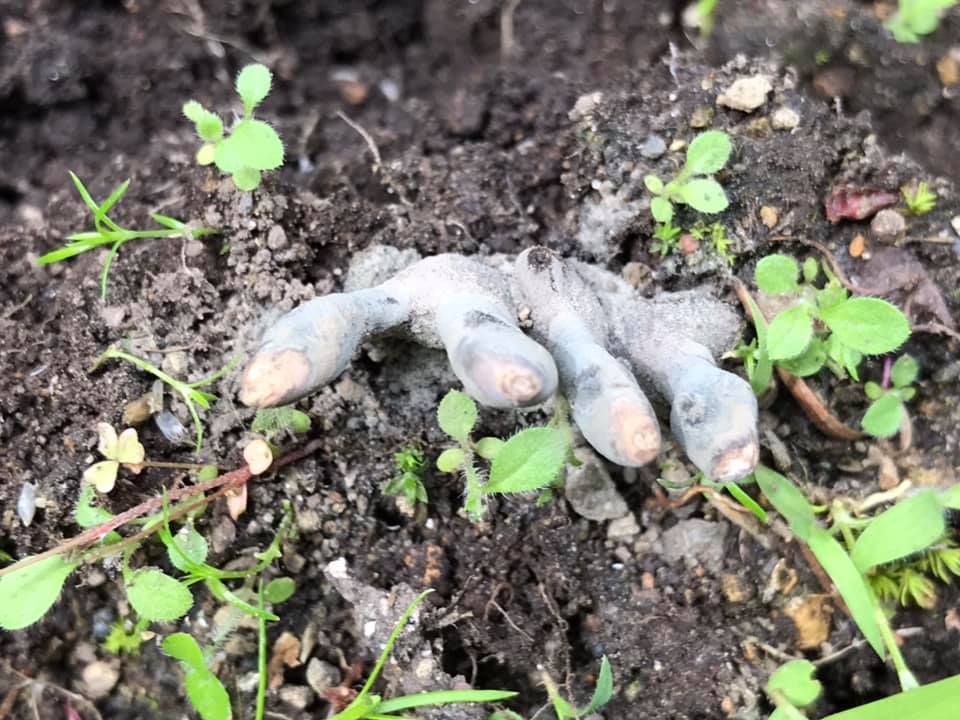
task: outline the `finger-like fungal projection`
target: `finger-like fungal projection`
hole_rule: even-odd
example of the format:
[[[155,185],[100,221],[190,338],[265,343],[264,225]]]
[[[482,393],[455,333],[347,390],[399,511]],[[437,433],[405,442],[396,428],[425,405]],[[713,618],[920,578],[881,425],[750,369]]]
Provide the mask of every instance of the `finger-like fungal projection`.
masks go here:
[[[717,367],[714,359],[734,346],[742,322],[732,308],[699,292],[672,293],[646,300],[615,275],[597,267],[563,259],[545,248],[531,248],[518,256],[513,266],[448,254],[407,262],[397,262],[401,251],[376,246],[356,258],[347,283],[349,291],[313,300],[280,318],[267,333],[245,372],[241,397],[246,404],[261,407],[288,403],[331,381],[344,370],[360,343],[377,334],[394,331],[426,346],[445,349],[451,366],[469,394],[486,406],[506,408],[537,404],[549,398],[559,385],[571,403],[573,419],[593,447],[611,461],[628,466],[640,466],[656,458],[662,439],[653,406],[669,410],[672,434],[693,463],[711,479],[722,482],[738,479],[752,472],[758,460],[757,403],[747,382]],[[520,305],[530,320],[532,338],[525,335],[516,322]]]
[[[284,315],[266,332],[255,355],[244,372],[241,400],[249,406],[264,407],[286,404],[333,380],[345,369],[359,345],[374,335],[396,329],[424,345],[446,349],[452,368],[469,393],[484,405],[503,409],[540,403],[556,392],[557,370],[551,355],[518,328],[507,278],[500,272],[477,261],[457,255],[447,254],[421,259],[378,286],[317,298]]]
[[[545,248],[537,247],[525,251],[517,258],[514,275],[518,299],[529,307],[534,336],[546,346],[556,360],[563,392],[570,402],[573,418],[589,443],[609,460],[624,466],[641,466],[654,459],[660,450],[660,430],[654,411],[629,370],[605,349],[609,332],[605,311],[596,294],[573,267]]]

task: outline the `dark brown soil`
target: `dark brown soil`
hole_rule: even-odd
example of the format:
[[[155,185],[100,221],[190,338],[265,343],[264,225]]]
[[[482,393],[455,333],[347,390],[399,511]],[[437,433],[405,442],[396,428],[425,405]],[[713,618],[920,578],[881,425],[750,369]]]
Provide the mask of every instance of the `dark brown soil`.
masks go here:
[[[513,42],[504,33],[504,4],[493,0],[310,2],[7,2],[0,51],[0,456],[0,549],[20,558],[77,533],[72,515],[83,469],[95,459],[97,421],[119,425],[123,404],[150,389],[148,376],[116,361],[88,373],[92,360],[117,341],[183,378],[200,379],[248,348],[272,317],[306,299],[338,290],[352,255],[375,242],[434,253],[512,253],[538,243],[618,271],[647,266],[646,293],[703,286],[733,302],[731,277],[751,278],[755,259],[775,250],[807,255],[810,239],[828,245],[852,277],[871,273],[870,262],[849,258],[847,245],[868,223],[827,223],[822,198],[840,182],[896,190],[923,178],[941,195],[933,213],[910,220],[907,246],[957,315],[957,190],[941,173],[956,178],[957,99],[943,96],[920,122],[901,99],[922,70],[930,96],[930,67],[957,36],[957,11],[930,41],[911,48],[893,45],[859,5],[838,21],[809,0],[810,20],[794,35],[779,3],[749,3],[721,14],[713,45],[718,57],[755,56],[712,67],[691,47],[673,16],[677,3],[523,0],[513,13]],[[461,482],[427,472],[428,511],[411,519],[381,492],[399,448],[417,444],[431,463],[446,444],[433,415],[439,398],[457,383],[442,354],[395,342],[361,354],[342,378],[299,405],[312,416],[323,449],[282,473],[251,483],[248,511],[234,524],[219,503],[200,523],[221,565],[270,541],[283,498],[294,505],[299,533],[284,547],[284,562],[299,588],[270,632],[315,638],[314,656],[334,663],[372,660],[363,633],[322,569],[342,556],[355,579],[377,589],[436,587],[422,630],[445,672],[483,687],[521,690],[511,707],[529,717],[545,702],[541,667],[584,700],[604,653],[613,665],[618,691],[606,718],[760,718],[771,711],[761,687],[784,653],[797,656],[796,626],[784,612],[790,600],[823,592],[799,551],[769,531],[753,538],[698,501],[669,512],[653,490],[657,469],[611,470],[641,532],[609,538],[605,524],[580,519],[563,500],[538,508],[526,499],[496,501],[482,526],[461,517]],[[921,362],[911,447],[826,439],[785,392],[762,414],[762,430],[781,438],[787,467],[816,497],[877,491],[878,469],[864,462],[871,444],[893,459],[902,477],[932,485],[954,484],[960,457],[960,373],[956,340],[918,332],[905,348]],[[119,683],[95,704],[104,718],[178,718],[187,712],[178,674],[151,640],[137,657],[112,658],[99,646],[112,621],[129,613],[115,565],[81,568],[49,615],[29,630],[0,634],[0,657],[24,674],[84,694],[83,670],[99,658],[119,668]],[[649,249],[652,226],[640,181],[645,172],[671,173],[681,153],[646,160],[639,150],[649,135],[690,141],[690,120],[705,111],[734,138],[735,154],[721,178],[732,204],[720,217],[734,243],[732,268],[707,250],[662,259]],[[288,161],[251,196],[192,163],[196,141],[179,108],[191,96],[215,108],[233,108],[232,77],[251,59],[270,64],[276,79],[262,112],[286,141]],[[220,228],[222,236],[202,241],[148,240],[128,243],[113,264],[106,303],[99,299],[100,252],[41,269],[33,260],[92,222],[66,176],[75,170],[98,199],[129,176],[131,188],[112,215],[128,227],[144,226],[155,211]],[[943,590],[935,610],[902,612],[894,624],[923,628],[904,642],[907,661],[924,683],[960,671],[960,644],[943,618],[960,603],[956,590]],[[830,663],[818,714],[846,708],[896,692],[896,676],[862,645]],[[221,399],[205,416],[203,460],[234,468],[253,413],[237,402],[237,370],[214,387]],[[827,47],[839,59],[854,44],[864,49],[844,112],[804,88],[818,70],[793,58]],[[662,535],[690,517],[712,520],[725,532],[722,555],[710,562],[666,560]],[[235,717],[252,717],[248,676],[256,670],[255,631],[243,628],[218,656],[221,677],[235,699]],[[770,76],[775,89],[763,107],[750,114],[714,106],[732,80],[760,73]],[[115,511],[135,504],[172,482],[169,471],[149,470],[138,476],[123,475],[109,501]],[[854,425],[866,405],[860,386],[823,380],[820,387],[842,419]],[[190,461],[194,454],[145,424],[140,433],[150,459]],[[856,628],[837,608],[828,642],[806,654],[815,659],[856,642]],[[506,434],[541,417],[485,410],[483,431]],[[327,704],[317,697],[298,711],[273,690],[267,705],[287,717],[325,717]],[[189,629],[203,639],[218,605],[198,588]],[[42,506],[26,528],[13,510],[25,482],[35,483]],[[779,560],[799,574],[789,595],[767,590]],[[48,689],[38,699],[40,718],[64,718],[63,697]],[[801,121],[794,131],[773,130],[768,117],[780,106],[795,109]],[[383,162],[378,169],[363,139],[336,115],[340,110],[371,134]],[[580,97],[603,93],[579,121],[569,114]],[[774,57],[754,30],[769,14]],[[780,221],[772,231],[760,222],[760,207],[775,207]],[[306,685],[304,666],[286,671],[286,686]],[[6,717],[33,717],[24,693]],[[0,667],[0,694],[20,682]],[[863,374],[878,379],[881,363],[869,362]],[[907,53],[922,51],[925,64],[906,63]]]

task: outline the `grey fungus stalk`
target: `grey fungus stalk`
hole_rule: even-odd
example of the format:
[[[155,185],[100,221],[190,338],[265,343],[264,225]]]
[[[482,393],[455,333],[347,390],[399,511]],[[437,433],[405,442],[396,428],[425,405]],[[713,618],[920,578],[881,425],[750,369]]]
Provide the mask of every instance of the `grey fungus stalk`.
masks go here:
[[[595,293],[573,267],[545,248],[538,247],[525,251],[517,258],[514,275],[518,298],[530,308],[534,336],[547,347],[557,362],[562,391],[570,402],[573,418],[589,443],[609,460],[624,466],[641,466],[653,460],[658,454],[661,442],[659,426],[653,409],[629,370],[606,350],[608,330],[605,311]]]
[[[602,269],[562,258],[542,247],[522,252],[511,269],[499,258],[476,259],[447,254],[413,261],[410,252],[375,245],[354,259],[347,281],[348,292],[315,299],[280,318],[267,332],[245,372],[240,399],[248,405],[263,407],[288,403],[335,379],[346,367],[359,345],[377,334],[396,333],[426,346],[445,349],[451,366],[467,392],[484,405],[500,408],[534,405],[549,399],[559,386],[570,402],[573,418],[589,443],[608,459],[624,466],[640,466],[655,459],[662,439],[653,407],[669,412],[672,434],[693,463],[711,479],[723,483],[752,473],[758,459],[757,404],[747,382],[717,367],[714,359],[735,345],[741,321],[732,308],[699,292],[672,293],[645,300],[618,277]],[[517,326],[518,306],[529,314],[531,338]]]
[[[241,400],[250,406],[265,407],[289,403],[328,383],[343,372],[360,344],[373,336],[393,329],[428,347],[444,348],[454,371],[470,394],[486,406],[506,408],[538,404],[554,394],[557,383],[557,369],[548,352],[520,331],[512,307],[508,281],[501,273],[473,259],[448,254],[422,259],[376,287],[327,296],[310,301],[280,318],[267,332],[244,374]]]

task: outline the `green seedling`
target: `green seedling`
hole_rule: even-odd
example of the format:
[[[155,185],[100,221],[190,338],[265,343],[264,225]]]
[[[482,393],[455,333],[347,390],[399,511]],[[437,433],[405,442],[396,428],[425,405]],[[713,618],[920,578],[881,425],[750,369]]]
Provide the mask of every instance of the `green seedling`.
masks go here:
[[[705,39],[711,35],[715,25],[716,19],[716,13],[719,0],[698,0],[696,6],[697,14],[700,21],[700,36]]]
[[[813,677],[816,668],[809,660],[790,660],[775,671],[769,679],[765,687],[766,693],[777,708],[768,720],[806,720],[807,716],[799,709],[812,704],[822,692],[822,684]]]
[[[331,717],[330,720],[403,720],[412,716],[397,714],[420,708],[437,707],[450,704],[471,703],[489,703],[509,699],[516,696],[516,692],[497,690],[449,690],[419,693],[384,700],[379,696],[371,692],[374,685],[402,631],[419,605],[433,590],[427,590],[419,595],[407,608],[398,621],[361,690],[353,701],[344,709]]]
[[[914,215],[923,215],[933,210],[935,206],[938,197],[936,193],[929,188],[928,184],[924,180],[912,185],[904,186],[901,190],[901,194],[909,212]]]
[[[682,228],[674,226],[671,222],[664,222],[656,225],[653,237],[654,239],[650,246],[652,251],[658,253],[661,257],[665,257],[674,251],[678,245],[678,239],[682,232]]]
[[[862,511],[876,504],[869,500],[857,505],[837,499],[826,507],[816,508],[809,503],[797,487],[783,475],[761,465],[754,475],[761,490],[773,506],[787,521],[793,534],[807,545],[831,579],[857,625],[875,652],[883,659],[888,652],[904,691],[917,687],[917,682],[905,662],[883,607],[870,582],[870,574],[882,567],[932,548],[943,541],[946,531],[945,513],[960,506],[960,484],[942,493],[931,490],[921,490],[873,517],[857,517]],[[817,518],[817,512],[828,512],[829,528],[822,527]]]
[[[78,192],[94,217],[94,230],[76,233],[67,237],[67,245],[38,257],[37,264],[44,265],[59,262],[101,246],[111,246],[100,275],[101,299],[106,299],[109,273],[111,266],[121,247],[127,242],[137,239],[177,238],[197,238],[219,233],[216,229],[204,227],[194,228],[176,219],[159,213],[153,213],[149,216],[162,227],[148,230],[131,230],[120,226],[109,217],[108,213],[124,195],[130,184],[130,179],[123,181],[100,205],[96,202],[75,173],[69,172],[70,176]]]
[[[886,29],[892,32],[898,43],[920,43],[921,36],[928,35],[936,30],[944,12],[957,4],[958,0],[899,0],[898,11],[884,23]]]
[[[603,655],[595,689],[587,705],[582,708],[577,708],[573,702],[563,697],[557,684],[545,670],[541,674],[542,682],[547,691],[549,701],[553,708],[556,720],[578,720],[598,712],[609,703],[614,693],[613,676],[608,658]],[[520,714],[510,710],[499,710],[489,715],[488,720],[525,720]]]
[[[889,369],[889,378],[886,371],[882,385],[872,381],[866,383],[864,389],[866,395],[872,402],[861,422],[864,431],[875,437],[882,438],[892,437],[899,431],[907,412],[904,404],[914,397],[916,390],[912,386],[917,377],[919,369],[917,362],[909,355],[902,355]]]
[[[705,242],[709,245],[713,252],[728,264],[732,264],[735,258],[730,249],[732,242],[727,235],[726,228],[722,223],[716,222],[708,224],[700,220],[689,230],[692,236],[701,243]]]
[[[736,482],[715,482],[699,471],[691,475],[686,475],[682,481],[667,478],[666,475],[675,465],[669,461],[660,465],[660,470],[663,474],[657,478],[657,483],[669,491],[684,491],[695,488],[701,491],[706,497],[712,501],[714,493],[725,491],[731,495],[741,506],[752,513],[760,522],[767,524],[769,520],[767,512]],[[740,482],[753,482],[752,475]]]
[[[879,298],[867,297],[851,297],[835,276],[824,266],[823,271],[828,281],[821,289],[813,285],[820,275],[820,263],[809,257],[801,268],[792,257],[776,254],[765,257],[756,265],[755,278],[758,288],[767,295],[787,297],[791,305],[780,312],[765,327],[761,312],[753,312],[758,341],[752,346],[741,346],[736,353],[745,358],[748,372],[767,371],[767,360],[800,377],[816,374],[825,366],[841,378],[848,374],[858,381],[858,367],[865,355],[879,355],[894,351],[906,341],[910,334],[909,320],[897,307]],[[762,382],[751,377],[751,384],[757,392]]]
[[[408,447],[394,454],[394,461],[397,474],[384,485],[383,492],[390,495],[403,495],[408,507],[414,508],[418,502],[426,504],[428,500],[427,494],[422,479],[425,463],[423,453],[416,448]]]
[[[477,405],[467,394],[451,389],[440,403],[437,417],[441,429],[458,443],[457,447],[446,449],[437,460],[437,467],[440,471],[450,473],[462,472],[466,479],[465,509],[469,517],[478,521],[484,514],[484,499],[494,494],[528,493],[546,490],[556,482],[571,453],[568,433],[557,427],[536,427],[523,430],[506,441],[492,437],[485,437],[475,442],[470,437],[478,419]],[[489,476],[485,483],[476,465],[477,456],[490,462]]]
[[[286,434],[301,434],[309,432],[312,423],[309,415],[289,405],[270,408],[258,409],[251,425],[251,431],[264,436],[268,442],[272,442],[279,436]]]
[[[118,436],[113,426],[107,423],[97,423],[98,441],[98,451],[107,459],[93,464],[84,471],[83,480],[92,485],[101,493],[108,493],[113,489],[121,465],[138,473],[145,459],[145,449],[139,441],[137,431],[132,428],[126,429]]]
[[[645,186],[654,196],[650,204],[651,213],[655,221],[662,224],[671,224],[674,212],[673,203],[685,204],[700,212],[712,214],[721,212],[728,207],[728,200],[722,186],[709,176],[719,171],[726,165],[732,149],[729,137],[724,131],[710,130],[698,135],[689,145],[684,166],[675,178],[666,183],[653,174],[644,177]]]
[[[102,646],[105,651],[114,655],[126,654],[135,656],[139,655],[140,649],[144,641],[144,634],[150,622],[141,617],[136,623],[131,625],[126,621],[121,619],[114,622],[111,626],[110,632],[103,642]]]
[[[253,117],[254,110],[266,97],[270,91],[272,78],[270,71],[260,63],[243,67],[237,76],[235,88],[243,103],[244,114],[227,133],[224,128],[224,123],[218,115],[208,110],[195,100],[188,101],[183,107],[183,114],[195,124],[196,132],[204,143],[197,152],[196,160],[199,165],[215,164],[219,170],[231,176],[236,187],[243,191],[252,191],[260,185],[263,171],[276,169],[282,165],[284,157],[283,143],[274,129],[267,123]]]
[[[200,419],[197,407],[209,411],[211,402],[217,401],[217,396],[199,389],[212,383],[224,376],[239,362],[239,356],[230,361],[224,368],[205,378],[191,383],[187,383],[176,379],[161,370],[148,361],[123,351],[115,347],[110,347],[94,362],[91,371],[97,368],[104,362],[110,359],[118,359],[127,361],[157,378],[166,384],[179,395],[187,407],[193,421],[196,431],[196,439],[195,450],[199,455],[203,440],[203,426]]]

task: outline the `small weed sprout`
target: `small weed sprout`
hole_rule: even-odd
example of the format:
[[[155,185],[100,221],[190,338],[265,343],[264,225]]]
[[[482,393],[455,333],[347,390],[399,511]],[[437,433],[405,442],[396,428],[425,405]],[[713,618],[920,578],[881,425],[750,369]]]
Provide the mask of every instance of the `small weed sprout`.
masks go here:
[[[402,713],[413,709],[464,703],[489,703],[509,699],[516,696],[516,692],[497,690],[449,690],[426,692],[392,698],[384,700],[378,695],[370,692],[391,653],[394,645],[417,607],[432,590],[427,590],[419,595],[407,608],[398,621],[361,690],[348,706],[331,717],[330,720],[402,720],[411,716]]]
[[[890,498],[886,494],[877,501],[870,497],[858,504],[836,498],[825,507],[813,507],[794,484],[784,476],[762,465],[757,468],[755,478],[763,493],[773,506],[787,521],[793,534],[807,545],[831,579],[858,626],[875,652],[884,660],[888,653],[904,690],[917,687],[917,682],[905,662],[871,577],[886,566],[937,547],[944,541],[947,530],[945,514],[960,507],[960,484],[942,492],[925,489],[901,500],[874,517],[862,517],[866,510]],[[817,513],[827,512],[829,524],[826,529],[818,522]],[[803,716],[786,712],[780,718],[795,718]]]
[[[771,675],[765,687],[765,692],[777,708],[768,720],[807,720],[800,709],[812,704],[822,693],[822,684],[813,677],[816,669],[813,663],[805,659],[787,661]]]
[[[229,133],[225,133],[223,122],[219,116],[203,107],[198,101],[191,100],[183,105],[183,114],[193,122],[197,133],[204,143],[197,152],[196,160],[199,165],[215,164],[222,172],[231,176],[237,188],[243,191],[252,191],[260,185],[263,171],[276,169],[282,165],[284,157],[284,147],[276,131],[267,123],[253,117],[254,110],[266,97],[270,91],[272,78],[270,71],[260,63],[243,67],[237,76],[235,88],[243,103],[244,114],[233,126]]]
[[[299,434],[309,432],[311,425],[311,420],[309,415],[289,405],[279,407],[258,409],[251,425],[251,431],[263,435],[269,443],[276,438],[284,433]]]
[[[872,381],[866,383],[864,389],[866,395],[872,402],[861,422],[863,429],[870,435],[880,438],[892,437],[899,430],[906,414],[905,403],[914,397],[916,390],[912,386],[917,377],[919,369],[917,362],[909,355],[903,355],[896,361],[885,375],[882,385]]]
[[[135,473],[139,473],[143,466],[145,455],[144,447],[139,441],[137,431],[132,428],[127,428],[118,435],[113,426],[107,423],[97,423],[98,451],[107,459],[93,464],[84,471],[82,480],[93,485],[99,493],[108,493],[113,489],[121,465]]]
[[[899,0],[898,11],[889,19],[885,23],[886,29],[892,33],[897,42],[904,43],[920,43],[921,36],[928,35],[936,30],[944,12],[957,4],[958,0]]]
[[[408,447],[394,454],[394,461],[397,474],[384,485],[383,492],[390,495],[402,495],[408,507],[412,509],[419,503],[427,503],[428,499],[426,490],[422,480],[422,475],[425,468],[425,463],[423,453],[414,447]]]
[[[140,648],[145,640],[144,634],[150,622],[141,618],[133,625],[122,619],[115,621],[112,625],[109,633],[102,644],[103,649],[110,654],[117,655],[125,654],[130,655],[139,655]]]
[[[701,243],[706,241],[714,253],[729,265],[733,263],[735,256],[730,249],[732,242],[728,236],[725,226],[719,222],[708,224],[700,220],[690,230],[691,235]]]
[[[698,135],[689,145],[684,166],[676,177],[666,183],[653,174],[644,177],[645,186],[654,196],[650,204],[651,214],[656,222],[669,225],[673,218],[673,203],[686,204],[699,212],[712,214],[721,212],[728,207],[728,200],[722,186],[709,176],[719,171],[726,165],[732,149],[729,137],[724,131],[710,130]]]
[[[591,698],[587,705],[582,708],[578,708],[569,700],[562,696],[556,683],[550,675],[544,671],[541,675],[543,684],[546,689],[557,720],[578,720],[592,715],[598,712],[609,703],[614,693],[614,680],[610,664],[606,656],[603,656],[595,688]],[[487,720],[525,720],[522,716],[511,710],[501,710],[490,715]]]
[[[661,257],[665,257],[674,251],[678,245],[678,239],[682,232],[682,228],[673,225],[671,221],[663,223],[657,223],[653,236],[654,240],[651,244],[651,251],[658,253]]]
[[[95,230],[77,233],[67,237],[67,245],[38,257],[37,264],[46,265],[62,261],[101,246],[110,246],[110,250],[102,268],[100,282],[102,300],[106,300],[108,279],[111,266],[121,247],[130,240],[157,238],[197,238],[219,233],[216,229],[204,227],[194,228],[174,218],[158,213],[152,213],[151,218],[163,227],[149,230],[131,230],[120,226],[109,217],[108,213],[124,195],[130,184],[130,179],[123,181],[101,204],[96,203],[87,189],[74,172],[69,172],[71,179],[84,202],[93,214]]]
[[[901,194],[909,212],[914,215],[918,216],[926,214],[932,211],[935,207],[938,196],[935,192],[930,189],[928,184],[923,180],[917,183],[908,185],[901,188]]]
[[[442,400],[438,409],[438,422],[441,429],[458,443],[457,447],[447,449],[437,459],[437,469],[448,473],[463,472],[466,479],[465,511],[472,520],[479,520],[483,517],[485,496],[502,493],[525,493],[547,490],[556,482],[571,454],[569,434],[564,428],[551,426],[528,428],[505,441],[492,437],[484,437],[474,443],[470,437],[478,419],[477,405],[468,395],[452,389]],[[490,462],[489,478],[484,482],[481,472],[476,468],[476,455]]]
[[[753,313],[757,336],[756,343],[739,347],[735,353],[743,357],[755,393],[767,389],[763,382],[773,363],[800,377],[816,374],[825,366],[841,378],[848,375],[859,381],[858,368],[865,355],[880,355],[894,351],[906,341],[910,334],[909,320],[897,307],[879,298],[867,297],[851,297],[835,276],[824,266],[827,283],[821,289],[813,285],[820,275],[820,263],[809,257],[801,268],[793,258],[782,254],[775,254],[762,258],[755,269],[755,280],[758,288],[767,295],[789,297],[793,304],[776,315],[767,326],[760,312]],[[753,373],[761,372],[764,378],[755,378]]]
[[[196,429],[196,440],[195,449],[198,455],[202,447],[203,435],[203,427],[197,410],[198,406],[206,411],[210,408],[210,403],[216,401],[217,396],[199,389],[216,381],[229,372],[239,360],[239,356],[230,361],[225,367],[210,376],[194,382],[188,383],[175,379],[158,368],[148,361],[123,351],[115,347],[110,347],[96,360],[91,368],[91,372],[109,359],[119,359],[124,360],[151,374],[166,384],[175,392],[180,395],[192,418]]]

